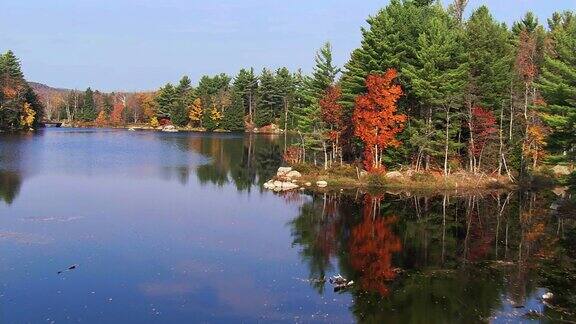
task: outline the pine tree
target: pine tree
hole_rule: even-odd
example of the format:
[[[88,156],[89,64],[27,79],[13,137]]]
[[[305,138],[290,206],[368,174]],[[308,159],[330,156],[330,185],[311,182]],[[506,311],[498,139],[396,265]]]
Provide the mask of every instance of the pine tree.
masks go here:
[[[419,64],[405,67],[404,73],[410,79],[413,93],[420,103],[429,109],[421,119],[411,124],[410,135],[410,141],[416,152],[416,168],[418,169],[424,160],[428,169],[430,156],[442,158],[445,175],[448,171],[448,158],[460,146],[457,136],[460,125],[460,109],[463,103],[467,74],[467,66],[465,62],[464,49],[461,45],[463,36],[457,22],[446,13],[439,10],[438,15],[430,19],[427,23],[425,31],[419,36],[416,54]]]
[[[226,110],[222,119],[222,127],[227,130],[232,131],[244,131],[244,105],[243,96],[242,92],[232,91],[231,106]]]
[[[512,50],[510,44],[511,36],[505,25],[495,21],[487,7],[483,6],[473,12],[466,25],[466,42],[469,71],[469,99],[472,106],[478,105],[494,111],[501,109],[503,101],[508,99],[512,62]]]
[[[399,80],[405,89],[406,95],[403,101],[409,103],[411,94],[408,81],[403,77],[403,71],[406,66],[417,64],[416,47],[418,37],[423,31],[429,16],[437,9],[436,5],[429,5],[427,0],[424,4],[411,1],[392,0],[387,6],[378,12],[378,14],[367,19],[368,28],[362,28],[362,38],[361,47],[352,52],[350,60],[346,63],[341,83],[343,94],[342,104],[350,116],[354,104],[354,100],[357,95],[364,93],[366,89],[365,82],[366,77],[371,73],[380,74],[391,68],[399,70]]]
[[[336,78],[340,71],[340,69],[334,64],[332,56],[332,48],[330,43],[326,42],[316,53],[315,62],[315,66],[311,78],[308,79],[308,90],[309,100],[317,104],[319,100],[323,97],[327,89],[335,84]]]
[[[576,33],[576,16],[570,12],[556,13],[549,22],[550,28],[550,39],[552,47],[546,54],[539,85],[546,104],[542,109],[544,122],[553,130],[548,141],[548,148],[554,153],[559,154],[564,158],[570,157],[573,162],[576,148]]]
[[[158,113],[167,116],[171,116],[172,107],[178,99],[178,94],[175,87],[170,83],[168,83],[164,86],[159,89],[155,98],[158,108]]]
[[[24,76],[21,70],[21,65],[19,60],[11,50],[9,50],[4,54],[0,56],[0,70],[3,75],[8,77],[14,80],[24,80]]]
[[[238,74],[235,78],[233,84],[234,91],[240,95],[243,102],[244,109],[245,115],[247,115],[248,122],[251,124],[254,122],[254,111],[257,107],[258,89],[258,78],[255,76],[253,67],[249,70],[241,69]]]
[[[276,118],[279,114],[278,100],[275,96],[276,94],[276,86],[274,74],[269,70],[264,68],[259,78],[260,82],[258,97],[258,105],[255,116],[255,124],[259,127],[275,123]]]
[[[83,100],[83,105],[81,111],[81,119],[85,121],[92,121],[96,119],[97,115],[96,106],[94,98],[94,94],[91,88],[89,86],[84,93]]]
[[[298,129],[305,132],[310,132],[324,128],[318,123],[322,120],[319,102],[324,96],[328,88],[335,85],[337,76],[341,70],[333,63],[331,43],[327,42],[316,52],[315,63],[312,76],[304,79],[306,88],[302,94],[308,106],[300,106],[295,112],[296,124]]]

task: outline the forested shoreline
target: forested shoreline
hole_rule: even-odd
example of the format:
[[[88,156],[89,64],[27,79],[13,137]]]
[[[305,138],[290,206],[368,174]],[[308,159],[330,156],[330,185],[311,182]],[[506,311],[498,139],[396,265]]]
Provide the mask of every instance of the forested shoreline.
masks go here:
[[[346,163],[362,162],[365,170],[377,172],[386,169],[409,168],[418,172],[437,171],[445,176],[463,170],[475,174],[490,174],[508,177],[512,181],[535,172],[542,172],[544,165],[563,165],[572,171],[576,145],[576,15],[571,11],[555,13],[544,25],[530,12],[510,27],[494,19],[487,7],[477,8],[465,19],[466,0],[456,0],[446,8],[432,0],[392,0],[389,4],[367,20],[367,26],[362,29],[362,42],[343,67],[336,66],[332,59],[332,45],[328,42],[317,51],[313,72],[309,75],[284,68],[256,71],[252,68],[241,69],[235,77],[224,74],[201,77],[195,86],[187,75],[176,84],[169,83],[156,91],[133,93],[102,93],[94,90],[60,92],[37,100],[25,82],[16,58],[11,51],[0,57],[0,68],[2,92],[0,99],[0,130],[33,129],[40,119],[63,120],[70,124],[103,127],[142,123],[156,128],[165,120],[187,129],[213,131],[284,131],[298,134],[298,140],[283,151],[285,161],[293,165],[312,164],[327,169]]]

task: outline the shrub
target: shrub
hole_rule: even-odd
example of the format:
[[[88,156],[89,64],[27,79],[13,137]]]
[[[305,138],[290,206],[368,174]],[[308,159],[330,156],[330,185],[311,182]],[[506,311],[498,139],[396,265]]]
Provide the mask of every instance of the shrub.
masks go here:
[[[419,182],[431,182],[435,181],[435,178],[433,174],[424,172],[419,172],[412,174],[411,179],[412,181]]]
[[[329,169],[329,173],[333,175],[342,177],[351,178],[357,178],[357,172],[356,168],[352,165],[348,164],[344,164],[342,165],[338,165],[334,166]]]
[[[303,174],[308,174],[317,173],[320,169],[320,168],[311,164],[305,163],[297,163],[290,166],[297,171]]]
[[[367,185],[370,187],[382,187],[386,186],[386,182],[384,174],[380,173],[369,173],[367,176]]]

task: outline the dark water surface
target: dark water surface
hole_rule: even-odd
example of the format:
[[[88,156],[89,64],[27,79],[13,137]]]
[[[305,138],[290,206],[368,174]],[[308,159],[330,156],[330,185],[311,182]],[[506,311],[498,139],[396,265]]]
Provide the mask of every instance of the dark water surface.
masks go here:
[[[294,322],[355,322],[422,323],[536,321],[545,322],[561,318],[573,320],[575,253],[574,209],[567,192],[541,192],[485,193],[481,195],[341,192],[331,193],[292,192],[284,195],[263,190],[261,184],[270,178],[281,163],[282,138],[250,135],[138,132],[120,130],[46,129],[32,135],[0,135],[0,323],[82,323]],[[340,273],[355,283],[345,292],[334,292],[331,285],[319,279]],[[551,290],[555,295],[555,306],[545,306],[540,296]],[[75,263],[78,268],[57,274]]]

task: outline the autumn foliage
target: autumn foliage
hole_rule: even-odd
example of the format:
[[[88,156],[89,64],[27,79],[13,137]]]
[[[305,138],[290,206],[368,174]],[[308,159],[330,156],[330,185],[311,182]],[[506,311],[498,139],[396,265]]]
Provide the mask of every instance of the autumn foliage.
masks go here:
[[[472,155],[476,157],[481,156],[487,143],[493,138],[497,131],[496,124],[496,119],[491,111],[488,110],[481,107],[473,107],[472,112],[471,131],[473,135],[473,139],[470,143],[469,149]]]
[[[113,106],[113,110],[112,110],[110,118],[110,122],[114,125],[121,125],[123,122],[123,114],[125,107],[125,105],[121,102],[116,102]]]
[[[407,115],[397,114],[397,102],[403,94],[402,87],[394,82],[397,76],[397,71],[394,69],[389,69],[385,74],[379,74],[369,75],[366,80],[367,93],[356,97],[353,116],[354,132],[364,143],[364,165],[369,170],[378,169],[382,167],[382,151],[389,147],[398,147],[401,143],[395,136],[404,129],[404,123],[407,119]]]
[[[341,104],[339,102],[341,98],[342,92],[339,86],[330,86],[326,91],[324,97],[320,99],[319,103],[321,108],[322,119],[327,125],[329,129],[328,134],[329,137],[332,141],[337,142],[345,126],[343,122],[343,112]]]
[[[107,125],[108,123],[106,113],[104,110],[101,110],[98,114],[98,115],[95,121],[95,125],[98,127],[103,127]]]

